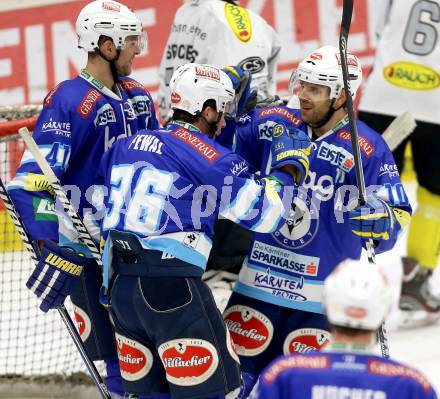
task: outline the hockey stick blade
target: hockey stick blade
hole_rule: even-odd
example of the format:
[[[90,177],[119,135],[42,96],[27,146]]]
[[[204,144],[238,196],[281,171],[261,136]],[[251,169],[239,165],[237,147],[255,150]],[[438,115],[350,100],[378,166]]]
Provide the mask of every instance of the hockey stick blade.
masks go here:
[[[57,310],[69,333],[93,381],[104,399],[110,399],[111,397],[100,375],[93,362],[88,355],[83,343],[67,310],[63,304]],[[20,236],[34,263],[38,263],[38,250],[35,243],[31,239],[7,191],[0,177],[0,197],[3,201],[6,209],[12,220]]]
[[[417,125],[415,120],[411,113],[407,111],[395,118],[383,133],[382,136],[386,142],[392,152],[414,131],[414,130]]]

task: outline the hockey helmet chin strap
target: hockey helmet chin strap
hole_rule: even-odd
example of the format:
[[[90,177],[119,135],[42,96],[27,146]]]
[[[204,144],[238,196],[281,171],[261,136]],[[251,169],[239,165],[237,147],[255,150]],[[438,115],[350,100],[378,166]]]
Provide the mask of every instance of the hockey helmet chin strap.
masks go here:
[[[116,70],[116,62],[119,58],[121,53],[121,50],[120,49],[116,49],[116,56],[112,59],[107,58],[101,51],[98,47],[97,52],[104,60],[105,60],[109,63],[111,72],[114,82],[115,84],[119,79],[119,77]]]
[[[208,121],[201,113],[198,115],[201,121],[207,126],[209,130],[208,134],[211,138],[215,137],[216,132],[218,127],[218,124],[220,121],[223,113],[219,111],[217,120],[214,122],[208,122]]]

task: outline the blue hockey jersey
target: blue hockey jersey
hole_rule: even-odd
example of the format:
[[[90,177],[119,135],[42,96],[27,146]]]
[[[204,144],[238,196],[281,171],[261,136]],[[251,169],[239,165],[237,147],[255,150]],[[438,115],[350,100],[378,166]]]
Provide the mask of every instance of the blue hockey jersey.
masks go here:
[[[74,206],[78,207],[80,215],[84,217],[85,222],[92,222],[83,209],[91,209],[92,191],[88,189],[92,184],[100,159],[116,140],[133,135],[142,128],[155,129],[159,127],[152,99],[150,95],[141,84],[132,79],[123,77],[117,85],[118,96],[83,70],[78,77],[61,83],[49,92],[44,101],[44,106],[35,126],[33,137],[63,186],[68,192]],[[53,240],[64,243],[76,240],[74,230],[69,229],[68,221],[56,207],[51,188],[29,151],[25,151],[16,176],[8,185],[10,195],[32,238],[36,240]],[[93,229],[93,225],[89,223],[88,227]]]
[[[338,263],[347,258],[359,259],[364,241],[352,233],[347,217],[348,206],[358,200],[358,194],[348,121],[346,116],[330,131],[313,141],[314,154],[311,160],[309,174],[293,201],[290,217],[281,228],[270,234],[255,234],[249,253],[244,262],[234,289],[238,293],[277,305],[323,314],[321,302],[323,281]],[[374,191],[396,210],[398,221],[389,240],[376,241],[376,252],[380,253],[392,248],[403,225],[408,223],[411,209],[390,150],[380,135],[358,120],[359,143],[366,185],[368,193]],[[280,106],[254,110],[237,124],[234,150],[264,175],[270,167],[270,149],[272,134],[277,124],[289,125],[307,131],[307,127],[300,119],[300,111]]]
[[[350,399],[361,398],[384,399],[436,399],[437,395],[428,380],[419,372],[395,361],[364,353],[339,351],[331,351],[329,352],[315,352],[304,355],[293,355],[280,357],[274,361],[264,370],[251,398],[266,399],[322,399],[345,398]]]
[[[280,227],[292,197],[287,197],[287,207],[283,207],[283,196],[293,194],[293,180],[289,174],[279,171],[272,173],[280,179],[271,178],[255,179],[248,171],[248,164],[244,159],[222,146],[190,124],[184,123],[173,123],[158,131],[142,130],[138,136],[121,140],[103,157],[97,183],[103,185],[108,191],[105,201],[106,212],[102,224],[102,234],[104,241],[111,230],[135,233],[139,237],[144,248],[158,250],[196,266],[204,270],[210,251],[214,224],[219,214],[251,230],[268,233]],[[280,178],[292,186],[284,187]]]

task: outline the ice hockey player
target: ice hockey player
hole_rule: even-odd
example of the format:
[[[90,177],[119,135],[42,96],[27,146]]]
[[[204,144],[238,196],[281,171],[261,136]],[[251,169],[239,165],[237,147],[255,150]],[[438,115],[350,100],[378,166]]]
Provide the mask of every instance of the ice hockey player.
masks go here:
[[[210,251],[214,223],[219,214],[256,231],[271,232],[281,224],[294,191],[293,174],[301,182],[307,173],[311,141],[301,132],[285,132],[273,141],[271,174],[259,180],[249,173],[247,161],[215,142],[214,138],[225,125],[225,115],[233,112],[235,95],[231,80],[221,69],[210,65],[189,63],[178,68],[170,81],[173,118],[166,128],[159,130],[142,130],[138,136],[118,141],[103,158],[100,168],[100,181],[109,192],[105,203],[107,211],[102,223],[102,235],[105,240],[104,258],[108,266],[108,279],[103,279],[110,294],[112,319],[115,323],[122,374],[126,391],[140,396],[170,392],[173,398],[211,398],[217,395],[236,394],[241,384],[238,357],[232,348],[229,335],[208,287],[201,279]]]
[[[86,221],[90,219],[83,210],[91,207],[90,186],[102,155],[120,138],[130,136],[145,127],[154,129],[159,127],[151,96],[140,83],[127,77],[131,72],[134,58],[142,52],[146,45],[146,36],[139,18],[123,4],[109,0],[91,2],[82,9],[77,19],[76,28],[79,40],[78,46],[88,53],[87,64],[77,77],[59,84],[51,90],[44,100],[44,107],[35,127],[33,136],[43,154],[62,184],[70,188],[72,201]],[[88,353],[95,360],[102,359],[106,361],[109,388],[123,394],[121,387],[115,341],[107,311],[99,304],[98,295],[102,280],[101,272],[84,245],[78,242],[76,232],[67,217],[55,210],[55,201],[50,186],[30,154],[25,152],[16,177],[9,184],[10,195],[32,238],[38,241],[42,248],[42,260],[27,284],[42,299],[41,308],[45,312],[60,305],[70,293],[77,316],[84,323],[80,331]],[[62,272],[56,284],[50,289],[50,275],[56,268],[43,260],[47,258],[52,258],[82,266],[72,269],[78,272],[84,267],[81,277]],[[73,278],[81,282],[76,284],[67,283]],[[96,227],[89,225],[92,231],[100,232]],[[47,296],[41,294],[46,290],[51,290]],[[44,280],[45,271],[45,267],[50,269]],[[66,277],[66,283],[60,281]],[[80,258],[77,254],[86,255]],[[43,281],[39,285],[37,279]]]
[[[257,89],[260,98],[266,98],[276,93],[276,64],[281,47],[278,35],[272,27],[258,14],[239,5],[238,1],[228,0],[189,0],[177,10],[163,54],[159,71],[160,87],[158,97],[159,112],[162,119],[167,122],[171,115],[171,105],[169,101],[170,91],[168,86],[171,76],[178,66],[191,62],[212,64],[221,67],[229,65],[235,65],[252,74],[252,89]]]
[[[414,0],[404,0],[397,2],[387,1],[380,2],[383,11],[380,15],[382,22],[378,24],[377,32],[379,37],[373,70],[366,83],[359,107],[359,118],[364,121],[379,132],[383,132],[393,118],[406,111],[411,111],[417,122],[417,126],[410,138],[414,168],[417,175],[417,206],[410,225],[407,246],[407,256],[402,260],[404,269],[400,303],[402,327],[414,327],[433,323],[440,319],[440,298],[432,293],[430,286],[430,276],[439,263],[440,245],[440,170],[439,166],[440,144],[437,137],[440,126],[440,116],[436,104],[440,103],[439,73],[440,67],[438,32],[438,22],[440,14],[440,0],[421,2]],[[405,162],[404,152],[408,141],[407,139],[393,153],[399,172],[403,170]]]
[[[384,321],[390,309],[392,301],[392,291],[379,266],[365,262],[355,261],[348,259],[340,264],[325,280],[323,290],[323,303],[331,328],[332,342],[326,345],[321,352],[304,353],[279,357],[265,369],[251,397],[255,399],[277,399],[286,398],[305,399],[338,398],[364,398],[435,399],[437,395],[428,380],[418,371],[393,360],[382,358],[374,354],[375,337],[378,329]]]
[[[273,139],[289,124],[309,132],[315,151],[310,163],[310,172],[293,201],[290,218],[281,228],[270,234],[256,233],[240,272],[239,278],[224,314],[225,320],[240,358],[246,389],[243,393],[244,398],[263,368],[279,354],[302,353],[318,349],[330,338],[328,323],[323,313],[321,296],[324,278],[345,258],[359,259],[366,239],[373,239],[377,253],[392,249],[403,226],[407,224],[411,208],[397,172],[387,173],[395,167],[391,152],[380,135],[361,122],[357,122],[360,150],[368,196],[368,205],[358,206],[358,194],[343,81],[338,49],[330,45],[316,50],[301,62],[292,77],[292,87],[296,87],[301,106],[300,110],[280,106],[258,109],[243,118],[238,124],[235,150],[264,175],[270,162],[270,147]],[[351,95],[355,95],[362,79],[361,64],[356,56],[348,53]]]

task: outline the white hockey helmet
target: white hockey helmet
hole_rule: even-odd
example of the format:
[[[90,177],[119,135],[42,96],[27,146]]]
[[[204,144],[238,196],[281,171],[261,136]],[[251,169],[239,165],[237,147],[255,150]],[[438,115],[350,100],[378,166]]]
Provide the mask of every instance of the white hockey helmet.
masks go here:
[[[169,85],[171,92],[171,108],[185,111],[192,115],[196,115],[202,111],[203,106],[206,101],[211,99],[215,101],[218,112],[234,116],[236,108],[235,100],[235,92],[231,81],[225,72],[216,66],[205,64],[187,63],[176,69],[171,78]]]
[[[333,46],[323,46],[313,52],[307,57],[299,63],[298,67],[292,74],[289,84],[289,92],[293,93],[299,81],[309,82],[315,84],[326,86],[330,88],[329,99],[337,99],[341,93],[344,86],[341,64],[340,54],[338,49]],[[353,54],[347,52],[347,61],[350,92],[354,100],[362,79],[362,69],[359,59]]]
[[[392,293],[387,281],[379,266],[375,264],[347,259],[339,264],[335,270],[327,277],[324,283],[323,298],[323,302],[329,322],[334,325],[366,330],[377,330],[382,323],[390,310],[392,302]]]
[[[127,37],[137,36],[139,48],[141,53],[146,52],[147,41],[146,34],[143,30],[141,21],[135,14],[135,13],[126,6],[118,2],[111,0],[97,0],[88,4],[83,8],[78,16],[76,23],[76,30],[79,40],[78,47],[83,49],[88,52],[93,52],[98,49],[98,42],[101,35],[111,37],[117,49],[123,49],[126,43]]]

